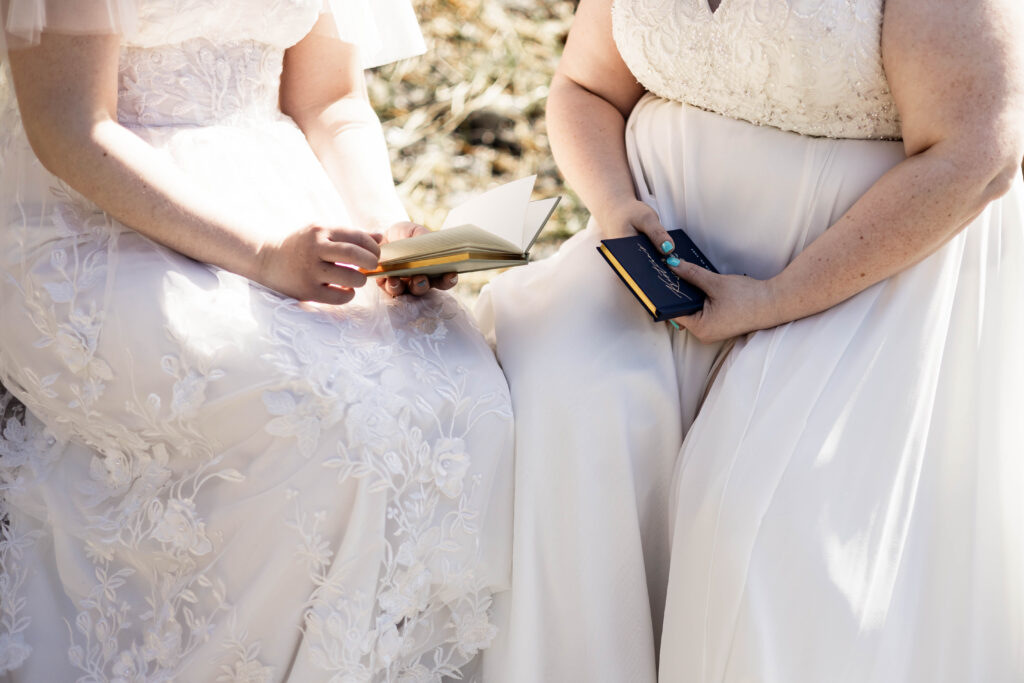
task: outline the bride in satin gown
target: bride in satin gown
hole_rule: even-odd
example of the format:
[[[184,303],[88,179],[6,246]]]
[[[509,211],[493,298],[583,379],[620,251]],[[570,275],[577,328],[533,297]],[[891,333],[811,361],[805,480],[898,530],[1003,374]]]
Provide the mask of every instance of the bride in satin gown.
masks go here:
[[[373,267],[382,230],[392,239],[414,232],[395,193],[380,126],[366,98],[362,69],[424,50],[411,8],[404,0],[325,3],[321,0],[3,0],[7,45],[0,75],[0,381],[20,403],[0,393],[0,678],[12,681],[435,681],[454,675],[494,636],[490,593],[508,584],[511,519],[511,417],[507,387],[489,347],[455,300],[418,279],[393,282],[382,292],[351,266]]]
[[[498,600],[505,629],[484,659],[493,681],[545,680],[802,683],[825,682],[1007,683],[1024,680],[1024,195],[1024,25],[1018,0],[953,3],[924,0],[582,0],[549,98],[548,126],[559,167],[593,213],[592,223],[551,258],[495,279],[480,306],[512,390],[517,439],[513,590]],[[660,248],[667,228],[684,228],[725,276],[680,264],[675,270],[709,293],[702,314],[654,325],[594,250],[600,238],[644,232]]]

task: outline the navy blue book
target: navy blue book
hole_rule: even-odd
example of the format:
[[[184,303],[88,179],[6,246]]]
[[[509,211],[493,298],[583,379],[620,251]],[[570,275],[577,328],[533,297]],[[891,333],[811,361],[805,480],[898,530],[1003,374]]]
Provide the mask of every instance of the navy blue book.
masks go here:
[[[628,237],[603,240],[597,249],[625,284],[657,322],[697,312],[704,306],[705,294],[700,289],[677,276],[665,263],[666,256],[659,253],[646,235],[638,235]],[[683,230],[677,229],[668,232],[675,245],[674,254],[678,257],[714,272],[718,272]]]

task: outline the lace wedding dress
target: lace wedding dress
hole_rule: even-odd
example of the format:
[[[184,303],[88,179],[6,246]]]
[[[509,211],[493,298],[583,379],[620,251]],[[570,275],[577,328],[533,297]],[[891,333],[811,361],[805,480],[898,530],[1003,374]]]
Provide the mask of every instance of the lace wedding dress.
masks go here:
[[[514,591],[498,601],[507,627],[484,660],[497,680],[653,681],[660,632],[660,680],[670,682],[999,682],[1024,681],[1024,359],[1024,184],[1019,179],[1009,195],[990,205],[971,225],[926,260],[821,314],[745,337],[717,364],[725,350],[652,323],[593,249],[600,237],[594,224],[564,245],[555,257],[497,278],[480,303],[512,390],[517,436]],[[666,227],[683,227],[720,270],[765,278],[776,274],[903,156],[898,116],[880,63],[882,0],[724,0],[713,14],[704,0],[616,0],[613,11],[613,37],[626,64],[648,91],[627,121],[626,146],[638,196],[655,209]]]
[[[492,589],[508,584],[511,519],[511,417],[505,381],[481,335],[450,296],[435,293],[418,300],[378,298],[371,284],[356,302],[339,308],[302,306],[228,272],[187,259],[119,224],[42,168],[27,144],[5,66],[0,94],[0,380],[29,410],[0,395],[0,677],[13,681],[434,681],[457,672],[495,634],[488,615]],[[276,108],[283,50],[307,34],[319,15],[322,0],[144,0],[127,4],[138,11],[120,54],[118,116],[122,124],[162,152],[238,214],[293,226],[304,216],[347,224],[346,208],[298,128]],[[344,32],[353,17],[337,11],[334,18]]]

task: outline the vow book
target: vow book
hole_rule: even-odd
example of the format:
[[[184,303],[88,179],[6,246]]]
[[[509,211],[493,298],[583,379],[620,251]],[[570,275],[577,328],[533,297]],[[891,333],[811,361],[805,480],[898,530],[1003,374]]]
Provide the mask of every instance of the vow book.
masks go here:
[[[657,322],[697,312],[703,307],[705,296],[703,291],[682,279],[671,270],[665,262],[666,255],[660,254],[647,236],[642,234],[628,237],[602,240],[597,249],[623,282]],[[675,229],[668,232],[675,245],[674,253],[677,257],[714,272],[718,272],[683,230]]]
[[[529,262],[529,251],[561,197],[529,201],[536,177],[530,176],[496,187],[465,202],[449,212],[440,230],[382,245],[378,268],[366,274],[372,276],[404,276],[416,274],[432,275],[453,272],[465,272],[521,265]]]

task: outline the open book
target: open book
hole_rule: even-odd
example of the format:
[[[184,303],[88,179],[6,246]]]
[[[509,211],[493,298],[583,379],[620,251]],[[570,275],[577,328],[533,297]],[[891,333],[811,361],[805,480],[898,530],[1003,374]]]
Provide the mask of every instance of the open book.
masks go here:
[[[452,272],[465,272],[521,265],[529,261],[528,253],[561,197],[529,201],[536,176],[530,176],[499,186],[469,200],[450,211],[440,230],[382,245],[378,268],[366,274],[370,276],[405,276],[415,274],[431,275]]]

